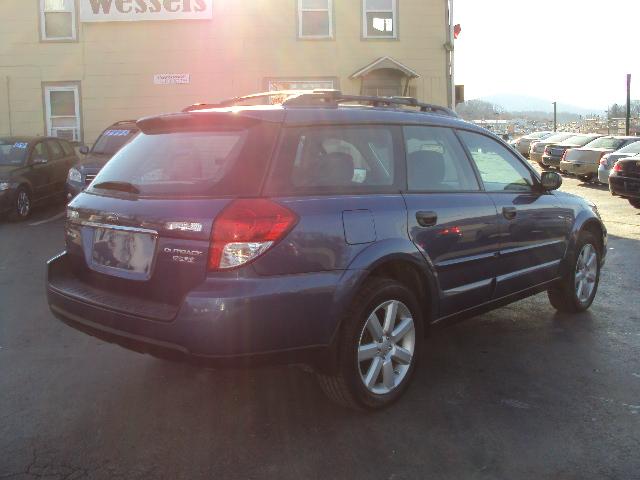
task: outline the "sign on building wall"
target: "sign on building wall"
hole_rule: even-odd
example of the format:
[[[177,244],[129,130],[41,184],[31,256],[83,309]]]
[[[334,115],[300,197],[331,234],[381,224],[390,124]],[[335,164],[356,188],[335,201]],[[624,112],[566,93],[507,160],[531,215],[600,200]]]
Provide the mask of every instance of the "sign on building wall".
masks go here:
[[[154,74],[154,84],[159,85],[185,84],[190,84],[190,74],[186,73],[173,74],[167,73],[161,74]]]
[[[80,18],[82,22],[144,21],[155,20],[167,21],[172,20],[192,20],[211,19],[213,15],[213,0],[79,0],[80,8]]]

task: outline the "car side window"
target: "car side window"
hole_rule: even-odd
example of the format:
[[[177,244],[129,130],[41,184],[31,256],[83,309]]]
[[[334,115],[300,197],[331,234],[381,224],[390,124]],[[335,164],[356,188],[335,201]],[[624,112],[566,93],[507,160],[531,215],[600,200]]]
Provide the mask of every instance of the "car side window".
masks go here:
[[[49,152],[44,142],[38,142],[35,146],[31,154],[31,163],[33,164],[38,159],[46,160],[48,162],[50,158]]]
[[[63,158],[65,156],[64,152],[62,148],[58,142],[53,140],[48,140],[47,143],[48,146],[51,154],[51,159],[55,161],[56,160]]]
[[[460,138],[467,147],[483,181],[486,190],[492,192],[506,191],[521,192],[527,192],[533,189],[534,182],[532,173],[521,161],[506,148],[494,140],[484,135],[460,130]]]
[[[75,151],[71,144],[65,141],[61,141],[59,142],[62,147],[65,154],[65,156],[73,156],[75,153]]]
[[[282,177],[274,183],[281,183],[280,188],[297,190],[304,189],[314,189],[343,191],[350,188],[361,190],[370,187],[392,187],[396,181],[396,155],[394,141],[393,127],[374,126],[320,126],[289,129],[285,140],[285,146],[279,156],[276,175]]]
[[[472,167],[461,145],[452,130],[447,128],[420,126],[407,126],[403,128],[406,147],[407,161],[407,177],[409,191],[479,191],[480,187]]]

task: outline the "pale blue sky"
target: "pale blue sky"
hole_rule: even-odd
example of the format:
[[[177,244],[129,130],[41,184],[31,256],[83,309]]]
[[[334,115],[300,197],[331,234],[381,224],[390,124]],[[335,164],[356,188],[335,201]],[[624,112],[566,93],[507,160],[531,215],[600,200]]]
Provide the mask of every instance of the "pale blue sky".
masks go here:
[[[514,93],[550,99],[589,108],[603,108],[614,102],[624,102],[626,94],[626,73],[632,73],[632,98],[640,98],[640,0],[454,0],[454,20],[462,25],[462,34],[456,42],[456,83],[465,84],[466,98],[470,99],[498,93]]]

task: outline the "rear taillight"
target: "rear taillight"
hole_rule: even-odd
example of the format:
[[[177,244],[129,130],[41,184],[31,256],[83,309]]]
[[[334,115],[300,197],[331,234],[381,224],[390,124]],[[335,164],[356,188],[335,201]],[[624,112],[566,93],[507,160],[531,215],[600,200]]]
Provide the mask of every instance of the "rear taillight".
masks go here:
[[[616,163],[613,168],[613,171],[618,172],[623,172],[623,168],[621,162],[616,162]]]
[[[562,156],[562,159],[560,160],[565,161],[566,159],[566,158],[568,150],[565,150]]]
[[[294,227],[298,220],[297,215],[290,210],[270,200],[264,199],[241,199],[231,202],[218,216],[213,223],[208,265],[209,270],[225,270],[241,266],[260,256],[280,240]]]
[[[545,155],[549,155],[550,153],[550,148],[548,145],[546,148],[545,146],[544,153]]]

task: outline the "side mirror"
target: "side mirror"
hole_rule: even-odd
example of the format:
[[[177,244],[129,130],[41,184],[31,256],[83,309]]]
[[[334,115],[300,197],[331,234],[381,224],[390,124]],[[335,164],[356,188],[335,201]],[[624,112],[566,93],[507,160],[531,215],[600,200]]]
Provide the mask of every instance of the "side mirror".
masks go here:
[[[90,150],[88,146],[84,145],[79,148],[79,152],[84,155],[88,154]]]
[[[542,173],[541,180],[542,186],[545,191],[551,191],[556,190],[560,188],[563,182],[562,177],[558,173],[554,172],[547,171]]]

